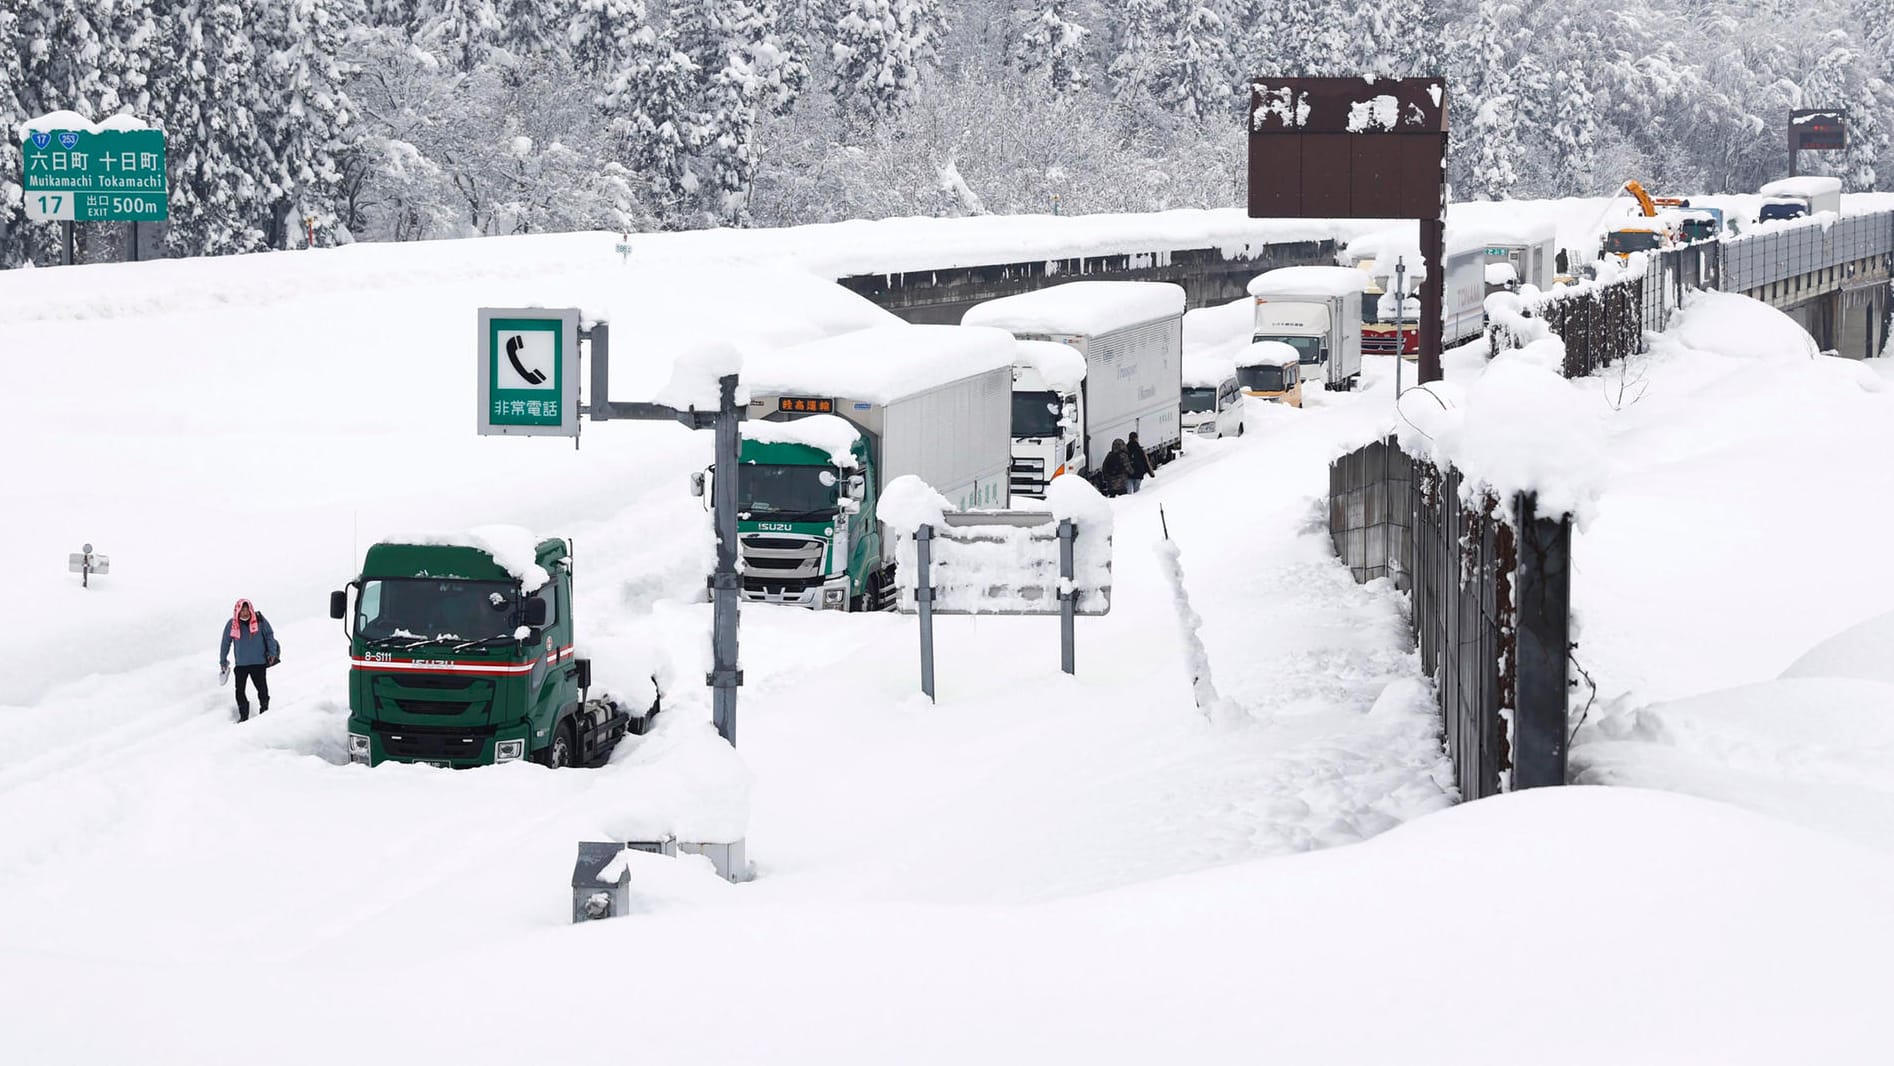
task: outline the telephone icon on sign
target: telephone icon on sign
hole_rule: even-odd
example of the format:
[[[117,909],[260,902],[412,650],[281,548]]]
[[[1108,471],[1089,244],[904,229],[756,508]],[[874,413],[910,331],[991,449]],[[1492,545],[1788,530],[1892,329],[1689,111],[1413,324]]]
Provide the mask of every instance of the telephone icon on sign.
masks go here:
[[[516,334],[508,338],[505,345],[507,357],[515,371],[527,382],[532,385],[542,384],[546,379],[546,372],[536,369],[529,369],[520,360],[518,354],[524,343],[523,337]]]

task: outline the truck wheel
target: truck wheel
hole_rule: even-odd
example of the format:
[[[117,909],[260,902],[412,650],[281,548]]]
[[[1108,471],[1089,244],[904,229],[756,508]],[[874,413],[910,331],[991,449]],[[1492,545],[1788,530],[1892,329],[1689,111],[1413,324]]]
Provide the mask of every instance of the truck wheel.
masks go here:
[[[569,721],[561,721],[550,744],[541,752],[540,759],[541,764],[551,768],[565,768],[572,765],[571,725]]]

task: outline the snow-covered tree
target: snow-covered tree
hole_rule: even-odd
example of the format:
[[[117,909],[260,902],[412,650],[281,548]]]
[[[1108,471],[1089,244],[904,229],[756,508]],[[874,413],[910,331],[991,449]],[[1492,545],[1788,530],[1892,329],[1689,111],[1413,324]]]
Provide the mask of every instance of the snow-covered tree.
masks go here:
[[[831,92],[847,128],[857,134],[913,101],[924,73],[932,67],[945,26],[938,0],[831,0],[835,21],[831,49]]]
[[[644,0],[576,0],[566,31],[566,46],[576,69],[587,76],[596,78],[609,76],[621,66],[634,50],[633,39],[649,25]]]
[[[1153,109],[1167,90],[1179,13],[1169,0],[1128,0],[1119,11],[1115,29],[1116,55],[1107,69],[1112,96],[1119,105],[1136,110]]]
[[[698,69],[679,49],[670,33],[660,34],[648,26],[640,29],[627,43],[628,48],[597,101],[607,124],[606,151],[610,164],[621,168],[640,191],[641,199],[664,220],[680,221],[699,187],[689,164],[707,135],[697,103]]]
[[[471,72],[486,63],[496,50],[506,46],[504,25],[496,0],[434,0],[436,7],[421,9],[415,41],[454,70]]]
[[[312,215],[324,231],[334,229],[336,190],[342,179],[340,159],[348,147],[349,127],[355,116],[344,87],[348,76],[341,59],[343,36],[362,21],[362,6],[353,0],[272,0],[256,33],[257,46],[263,50],[263,77],[274,106],[260,117],[263,138],[273,153],[276,166],[270,184],[273,225],[279,242],[298,230],[297,219]]]
[[[1074,0],[1034,0],[1029,6],[1013,15],[1015,33],[1010,50],[1009,60],[1015,68],[1025,74],[1043,76],[1054,95],[1065,96],[1083,91],[1090,83],[1088,44],[1089,31],[1074,19]]]
[[[171,188],[166,247],[179,255],[224,254],[263,248],[264,229],[275,195],[276,160],[259,127],[259,116],[268,114],[275,105],[249,32],[261,21],[262,0],[212,0],[206,4],[178,3],[163,9],[161,44],[170,61],[154,71],[152,97],[156,117],[166,132]]]
[[[1213,0],[1187,0],[1174,21],[1165,53],[1169,61],[1163,69],[1160,97],[1171,113],[1194,122],[1213,116],[1222,116],[1231,111],[1241,81],[1229,45],[1230,31]]]

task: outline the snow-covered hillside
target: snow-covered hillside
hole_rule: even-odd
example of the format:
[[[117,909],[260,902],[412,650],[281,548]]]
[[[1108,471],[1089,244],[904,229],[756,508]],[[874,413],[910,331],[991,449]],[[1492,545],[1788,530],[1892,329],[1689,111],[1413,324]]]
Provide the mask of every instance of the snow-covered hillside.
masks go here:
[[[0,1026],[20,1062],[568,1062],[629,1055],[656,1061],[1138,1061],[1266,1056],[1301,1062],[1482,1062],[1533,1044],[1544,1061],[1774,1062],[1799,1054],[1885,1058],[1872,977],[1894,938],[1878,889],[1894,871],[1888,854],[1722,804],[1648,791],[1569,789],[1448,810],[1452,783],[1399,598],[1386,584],[1355,586],[1326,545],[1326,460],[1390,425],[1392,365],[1370,361],[1361,391],[1253,411],[1242,439],[1201,441],[1115,508],[1114,610],[1079,623],[1077,677],[1059,675],[1056,624],[1040,618],[944,618],[937,623],[940,703],[919,696],[913,619],[745,608],[739,750],[724,747],[706,722],[708,521],[686,478],[709,461],[709,439],[669,425],[608,423],[569,442],[473,436],[472,319],[477,305],[580,304],[611,317],[615,365],[682,333],[748,330],[780,304],[743,299],[781,260],[621,264],[596,235],[52,271],[0,277],[0,325],[26,398],[0,425],[0,445],[34,461],[9,468],[0,550],[25,607],[0,676]],[[325,602],[379,535],[498,522],[575,538],[580,638],[608,686],[656,660],[671,689],[660,727],[595,772],[346,765],[346,646]],[[758,879],[731,887],[691,860],[637,863],[635,917],[568,928],[573,842],[648,832],[653,826],[745,831]],[[215,677],[215,633],[238,595],[256,600],[284,641],[271,712],[239,726]],[[1193,703],[1173,599],[1157,553],[1169,525],[1220,692],[1242,711],[1235,725],[1212,725]],[[1725,358],[1725,373],[1678,376],[1676,435],[1782,388]],[[113,568],[83,591],[63,563],[88,539]],[[1625,554],[1600,511],[1590,573],[1608,572]],[[1656,663],[1628,641],[1611,653],[1614,678]],[[1887,412],[1849,403],[1832,416],[1857,425]],[[882,314],[843,296],[834,323]]]

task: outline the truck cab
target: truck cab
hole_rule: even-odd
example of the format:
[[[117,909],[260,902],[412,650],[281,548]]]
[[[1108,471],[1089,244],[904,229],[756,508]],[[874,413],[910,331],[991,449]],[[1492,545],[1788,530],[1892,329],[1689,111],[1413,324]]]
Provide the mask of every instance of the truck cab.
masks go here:
[[[775,411],[744,424],[737,476],[739,545],[744,564],[743,595],[746,600],[819,608],[857,610],[879,606],[883,582],[879,573],[882,551],[876,508],[874,462],[864,437],[856,428],[831,414],[801,419],[794,426],[784,426],[784,413]]]
[[[1291,346],[1277,341],[1262,341],[1252,344],[1237,360],[1237,380],[1246,396],[1269,402],[1278,402],[1300,408],[1302,404],[1299,352]]]
[[[1050,480],[1085,467],[1080,430],[1083,420],[1085,361],[1083,353],[1065,344],[1043,340],[1020,340],[1012,374],[1012,459],[1009,469],[1010,496],[1043,500]]]
[[[523,538],[501,550],[480,538],[378,543],[368,549],[359,578],[331,595],[331,617],[344,620],[350,648],[348,746],[351,762],[372,765],[393,760],[459,768],[530,759],[552,766],[599,765],[627,732],[642,733],[657,708],[656,693],[635,715],[612,698],[589,699],[590,661],[575,657],[571,545],[562,537],[538,541],[519,531]]]

